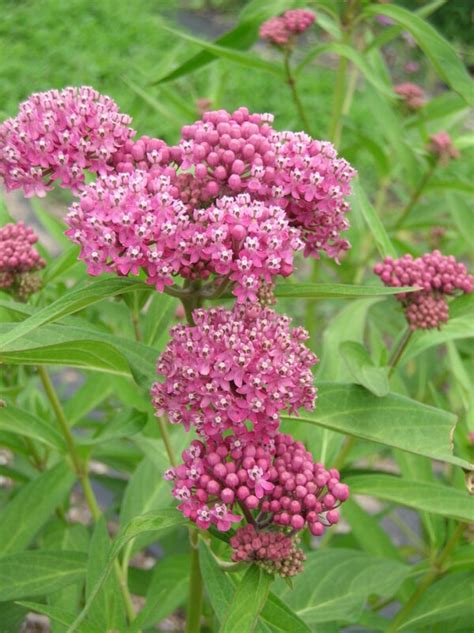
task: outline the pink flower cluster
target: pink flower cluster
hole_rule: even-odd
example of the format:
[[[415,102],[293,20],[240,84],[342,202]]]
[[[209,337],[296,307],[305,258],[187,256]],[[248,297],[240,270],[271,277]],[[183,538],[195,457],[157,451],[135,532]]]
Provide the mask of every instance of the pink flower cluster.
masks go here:
[[[18,115],[0,124],[0,174],[9,190],[23,188],[26,198],[35,195],[44,196],[55,180],[61,180],[61,186],[77,191],[84,184],[84,170],[103,172],[107,170],[107,164],[114,152],[125,143],[134,132],[129,127],[132,118],[119,112],[117,105],[111,98],[101,95],[90,87],[55,90],[34,94],[20,106]]]
[[[334,469],[326,470],[320,463],[314,463],[311,453],[290,436],[278,433],[266,443],[242,440],[234,435],[209,440],[205,443],[195,440],[183,454],[184,463],[167,471],[164,477],[174,483],[173,494],[181,503],[178,508],[201,529],[207,529],[213,524],[219,531],[228,531],[234,523],[239,523],[244,516],[248,522],[261,530],[270,525],[291,529],[293,534],[308,526],[314,536],[322,535],[326,527],[339,522],[338,506],[349,497],[348,486],[339,482],[339,472]]]
[[[257,530],[253,525],[249,524],[239,528],[235,534],[230,540],[230,544],[233,549],[232,558],[233,562],[248,562],[255,563],[271,574],[277,574],[285,578],[294,576],[303,571],[303,563],[306,557],[302,549],[297,546],[293,538],[280,531]]]
[[[314,140],[305,133],[284,132],[275,135],[275,178],[272,194],[278,204],[285,209],[292,225],[300,228],[305,245],[305,255],[319,256],[319,252],[324,251],[337,261],[342,253],[350,247],[350,243],[339,235],[350,227],[345,215],[350,208],[344,197],[350,194],[350,182],[356,173],[346,160],[337,157],[337,153],[333,145],[329,142]]]
[[[0,227],[0,289],[8,289],[15,287],[20,291],[24,281],[30,280],[30,274],[41,269],[45,266],[45,262],[33,245],[38,241],[38,237],[30,227],[25,226],[23,222],[15,223],[10,223]],[[28,283],[25,285],[29,288],[32,284]],[[31,290],[37,289],[37,284]],[[23,290],[27,290],[26,286]]]
[[[282,16],[270,18],[261,25],[259,33],[260,37],[278,46],[284,46],[291,45],[293,38],[309,29],[315,21],[316,17],[312,11],[304,9],[287,10]]]
[[[464,264],[457,262],[453,256],[445,256],[436,250],[414,259],[410,254],[405,255],[399,259],[388,257],[382,262],[375,266],[374,271],[385,285],[391,287],[410,286],[419,288],[419,292],[407,293],[401,293],[396,296],[404,307],[406,317],[412,329],[429,329],[438,327],[449,319],[448,308],[446,296],[458,292],[469,293],[473,291],[474,277],[469,275]]]
[[[456,159],[460,157],[460,152],[454,145],[450,136],[447,132],[443,131],[430,135],[428,147],[428,151],[439,160],[441,164],[446,165],[452,159]]]
[[[201,191],[201,200],[205,202],[223,195],[234,195],[245,191],[254,196],[265,197],[274,178],[274,150],[271,142],[273,114],[250,114],[247,108],[242,107],[231,114],[223,110],[214,111],[205,113],[202,119],[182,128],[180,147],[183,159],[180,166],[182,170],[192,169],[197,185]]]
[[[232,311],[221,308],[194,311],[195,327],[176,326],[171,329],[171,340],[157,362],[157,372],[165,376],[164,383],[155,382],[152,388],[152,402],[159,415],[166,410],[171,423],[182,423],[188,430],[192,425],[204,439],[216,436],[231,428],[238,437],[266,438],[274,434],[278,427],[281,411],[286,410],[295,414],[300,407],[313,409],[316,397],[311,368],[317,361],[316,356],[302,343],[308,336],[303,328],[289,329],[290,319],[258,304],[236,304]],[[246,422],[253,424],[253,434],[247,429]]]
[[[153,169],[147,172],[139,170],[101,177],[84,190],[79,202],[73,203],[66,219],[69,229],[66,234],[81,247],[81,258],[87,263],[89,274],[96,275],[106,271],[115,271],[121,275],[138,274],[141,268],[146,272],[147,282],[160,290],[173,283],[173,276],[178,274],[187,279],[206,279],[212,274],[222,277],[229,277],[234,283],[234,294],[242,301],[256,301],[258,291],[263,283],[270,283],[276,275],[288,276],[293,270],[294,252],[303,248],[297,229],[290,227],[284,211],[280,208],[252,200],[248,194],[221,198],[208,208],[191,208],[175,197],[179,194],[168,177]]]
[[[402,98],[408,109],[415,111],[423,107],[426,101],[425,98],[425,94],[422,88],[416,84],[409,82],[395,85],[394,89],[395,93]]]

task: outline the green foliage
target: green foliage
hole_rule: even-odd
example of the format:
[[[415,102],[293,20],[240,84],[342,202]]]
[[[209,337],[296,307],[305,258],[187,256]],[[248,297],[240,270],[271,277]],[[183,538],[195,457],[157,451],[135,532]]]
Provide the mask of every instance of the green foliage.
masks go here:
[[[26,217],[36,225],[47,265],[42,274],[43,289],[23,304],[0,292],[0,633],[18,631],[28,611],[48,616],[53,633],[149,632],[170,616],[187,617],[199,603],[197,585],[204,584],[202,631],[230,633],[334,633],[352,625],[370,631],[469,631],[472,623],[473,557],[467,525],[473,523],[472,478],[474,295],[451,299],[449,322],[439,330],[415,332],[397,357],[406,325],[395,295],[411,288],[384,288],[371,270],[383,256],[418,255],[436,248],[468,263],[472,258],[473,213],[471,208],[474,144],[467,120],[474,87],[462,59],[465,26],[458,22],[465,3],[399,1],[395,3],[308,1],[317,14],[316,25],[297,42],[290,61],[293,77],[289,82],[279,50],[257,40],[261,21],[306,3],[281,0],[171,2],[92,0],[0,0],[2,19],[0,26],[0,120],[17,112],[17,103],[35,91],[84,83],[113,96],[141,132],[176,143],[181,126],[198,117],[198,99],[208,99],[212,107],[275,113],[276,129],[302,129],[305,117],[315,138],[329,138],[359,172],[352,188],[349,239],[353,247],[338,265],[324,256],[318,262],[299,257],[295,276],[275,285],[276,306],[310,331],[309,345],[321,359],[314,375],[319,394],[315,410],[284,417],[284,429],[305,442],[317,459],[338,467],[353,496],[340,508],[344,527],[318,541],[305,534],[301,544],[307,557],[304,573],[288,581],[273,578],[256,565],[231,565],[227,535],[186,530],[189,524],[176,509],[163,473],[189,443],[189,434],[156,418],[149,397],[157,357],[167,344],[170,327],[180,322],[179,299],[154,291],[140,276],[88,278],[77,250],[64,235],[63,216],[70,194],[56,191],[45,200],[20,201],[17,193],[0,200],[0,224]],[[448,130],[461,158],[435,167],[427,149],[430,134]],[[427,103],[418,112],[408,112],[392,86],[411,79],[426,89]],[[416,61],[420,68],[411,76],[404,71],[404,64]],[[132,593],[140,596],[144,607],[136,614]],[[375,16],[391,18],[393,25],[384,28]],[[230,292],[211,303],[229,305]],[[291,99],[294,80],[301,107]],[[51,389],[45,389],[44,368],[51,377]]]

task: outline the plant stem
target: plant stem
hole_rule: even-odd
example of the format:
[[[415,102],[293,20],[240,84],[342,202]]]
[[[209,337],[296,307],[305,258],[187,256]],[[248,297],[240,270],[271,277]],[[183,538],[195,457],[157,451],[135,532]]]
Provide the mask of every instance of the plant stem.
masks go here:
[[[299,95],[296,85],[296,80],[292,72],[290,63],[291,51],[286,48],[283,59],[286,82],[290,89],[293,101],[297,110],[302,123],[307,132],[311,134],[311,127],[302,102]]]
[[[397,347],[393,353],[388,365],[389,365],[389,369],[388,376],[391,377],[407,346],[414,331],[408,326]]]
[[[340,141],[342,132],[342,113],[344,105],[345,95],[346,74],[348,66],[348,59],[340,55],[339,59],[334,97],[333,103],[332,114],[329,132],[329,138],[333,144],[337,147]]]
[[[422,178],[417,187],[414,191],[409,201],[400,215],[393,228],[395,230],[401,228],[411,211],[418,201],[422,194],[425,187],[431,178],[437,166],[437,162],[433,162]]]
[[[173,449],[170,436],[168,432],[166,421],[160,416],[157,418],[161,434],[170,463],[174,468],[177,464],[177,462]]]
[[[73,464],[75,472],[81,484],[86,502],[92,517],[96,521],[101,515],[101,511],[90,482],[86,464],[82,463],[81,459],[67,420],[56,391],[47,370],[44,366],[38,366],[38,373],[47,397],[52,407],[66,442],[69,454]],[[135,619],[136,614],[124,575],[117,560],[114,566],[129,621],[131,622]]]
[[[460,523],[447,542],[442,550],[433,562],[431,571],[427,574],[409,600],[399,612],[386,630],[386,633],[392,633],[396,632],[416,605],[419,600],[425,592],[443,571],[442,566],[451,553],[462,535],[466,527],[464,523]]]
[[[346,436],[344,443],[334,462],[334,468],[340,470],[345,464],[347,458],[350,452],[354,446],[356,442],[356,438],[352,436]]]
[[[133,304],[131,312],[132,323],[134,331],[135,339],[137,342],[141,342],[142,338],[139,321],[139,314],[140,312],[138,304],[138,297],[137,292],[133,292]]]
[[[200,624],[203,596],[203,586],[200,568],[198,543],[199,539],[198,532],[195,528],[190,529],[191,553],[191,566],[188,607],[187,612],[186,627],[185,629],[186,633],[199,633],[201,629]]]

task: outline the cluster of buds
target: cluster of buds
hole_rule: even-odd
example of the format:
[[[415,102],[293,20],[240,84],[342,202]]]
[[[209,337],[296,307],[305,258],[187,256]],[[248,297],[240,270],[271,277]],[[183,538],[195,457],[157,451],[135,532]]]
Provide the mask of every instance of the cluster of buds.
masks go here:
[[[230,544],[233,550],[232,557],[233,562],[244,562],[254,563],[261,567],[268,573],[286,578],[294,576],[303,571],[303,564],[306,557],[302,549],[298,547],[298,538],[289,536],[280,531],[268,530],[258,530],[251,523],[240,527],[230,540]]]
[[[426,101],[424,90],[416,84],[410,82],[406,82],[395,86],[394,90],[396,94],[402,98],[403,102],[409,110],[415,111],[418,110],[424,106]]]
[[[445,256],[436,250],[414,259],[410,254],[405,255],[399,259],[388,257],[382,262],[375,266],[374,271],[385,285],[392,287],[411,286],[420,290],[414,292],[397,294],[396,298],[402,303],[408,323],[413,330],[438,328],[448,321],[449,316],[447,300],[447,296],[459,293],[472,293],[474,282],[474,277],[469,275],[464,264],[457,262],[453,256]]]
[[[308,336],[304,328],[289,329],[290,319],[271,310],[249,303],[241,305],[237,303],[231,311],[221,308],[194,311],[195,327],[178,325],[171,329],[171,339],[157,363],[157,372],[165,377],[164,382],[155,382],[152,388],[152,402],[159,416],[165,410],[171,423],[184,423],[186,430],[193,426],[202,437],[207,438],[219,435],[231,428],[238,438],[270,438],[277,430],[283,409],[296,414],[299,408],[313,409],[316,396],[311,369],[318,359],[304,344]],[[252,432],[247,429],[247,421],[253,425]]]
[[[26,198],[35,195],[42,197],[51,189],[53,181],[60,180],[61,186],[77,192],[83,186],[85,170],[102,173],[106,171],[111,157],[134,133],[130,128],[131,118],[119,112],[117,105],[111,98],[101,95],[90,87],[80,87],[34,94],[20,106],[18,115],[0,124],[0,174],[8,190],[23,188]]]
[[[183,454],[183,463],[165,472],[165,478],[174,482],[173,495],[181,502],[178,509],[201,529],[207,529],[212,525],[224,533],[245,519],[248,527],[237,531],[231,544],[234,549],[233,560],[258,560],[264,563],[280,561],[275,570],[281,569],[282,575],[293,575],[303,560],[294,546],[293,536],[308,526],[313,535],[321,536],[326,528],[339,522],[338,506],[349,497],[348,486],[339,482],[339,472],[334,469],[327,470],[320,464],[314,462],[311,453],[289,435],[277,433],[266,442],[239,438],[234,435],[207,440],[205,444],[195,439]]]
[[[459,150],[455,147],[449,134],[444,131],[442,131],[429,136],[428,151],[438,160],[440,164],[445,165],[449,163],[451,159],[457,159],[461,156]]]
[[[260,28],[259,34],[262,39],[266,40],[279,47],[286,47],[291,46],[295,37],[300,35],[311,27],[315,21],[316,17],[312,11],[304,9],[295,9],[287,11],[280,16],[271,18],[263,23]]]
[[[0,289],[8,291],[21,300],[26,300],[28,296],[40,288],[41,282],[39,278],[35,273],[45,266],[45,262],[33,245],[38,241],[38,237],[30,227],[25,226],[23,222],[7,224],[0,228]]]

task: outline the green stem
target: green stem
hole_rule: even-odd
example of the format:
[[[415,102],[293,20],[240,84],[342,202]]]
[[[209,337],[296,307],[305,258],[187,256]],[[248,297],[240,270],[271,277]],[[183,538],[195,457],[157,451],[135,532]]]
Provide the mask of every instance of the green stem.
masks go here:
[[[38,366],[38,373],[47,397],[52,407],[66,442],[67,448],[73,464],[74,470],[81,484],[86,502],[92,516],[95,522],[101,515],[101,511],[91,485],[86,464],[82,462],[67,420],[56,391],[47,370],[44,366]],[[115,561],[115,570],[123,598],[128,618],[131,623],[136,617],[135,611],[125,578],[118,562],[119,561]]]
[[[414,331],[410,328],[408,326],[397,347],[394,351],[392,356],[388,363],[389,369],[388,376],[391,377],[407,346]]]
[[[132,323],[134,331],[135,339],[138,343],[142,341],[142,337],[140,328],[139,317],[140,311],[138,303],[138,296],[137,292],[133,292],[133,306],[131,311],[131,315]]]
[[[448,558],[461,537],[465,529],[465,524],[460,523],[442,550],[432,564],[432,568],[422,581],[416,590],[408,601],[393,620],[386,630],[386,633],[395,633],[405,621],[410,613],[416,605],[425,592],[443,571],[443,566],[447,558]]]
[[[404,209],[400,215],[393,228],[395,230],[401,228],[414,206],[416,205],[422,194],[427,184],[431,178],[437,166],[437,162],[433,162],[420,181],[417,187],[414,191],[410,199]]]
[[[345,95],[346,74],[348,66],[348,59],[340,55],[339,59],[334,96],[330,127],[328,136],[332,143],[337,147],[340,141],[342,133],[342,114],[344,105]]]
[[[198,543],[199,539],[198,532],[195,528],[190,529],[191,553],[191,561],[189,595],[186,624],[185,633],[199,633],[201,629],[200,625],[203,597],[203,586],[200,568]]]
[[[292,98],[302,123],[307,132],[311,134],[311,127],[302,102],[299,95],[296,85],[296,80],[292,72],[290,63],[291,51],[287,48],[284,53],[283,61],[286,80],[291,92]]]
[[[168,430],[167,425],[165,420],[161,416],[157,418],[161,434],[170,463],[174,467],[178,464],[172,447],[171,440]]]
[[[340,470],[345,464],[347,458],[350,452],[354,446],[357,440],[354,436],[346,436],[344,443],[334,462],[334,468]]]

